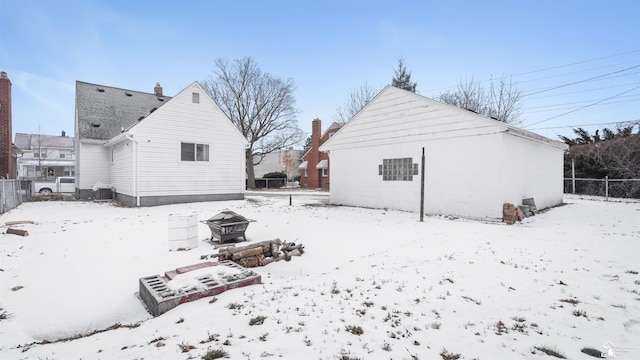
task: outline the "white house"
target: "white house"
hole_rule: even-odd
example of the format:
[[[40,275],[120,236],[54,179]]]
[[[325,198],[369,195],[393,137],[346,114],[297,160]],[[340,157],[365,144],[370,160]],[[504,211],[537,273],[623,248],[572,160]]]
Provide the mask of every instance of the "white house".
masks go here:
[[[425,148],[425,213],[455,215],[473,218],[502,218],[503,203],[521,204],[524,198],[534,198],[538,210],[563,203],[563,156],[566,145],[473,112],[439,102],[411,92],[387,86],[329,140],[319,148],[329,153],[332,165],[330,203],[377,208],[389,208],[416,212],[420,212],[421,186],[421,149]]]
[[[73,137],[69,137],[63,130],[60,136],[52,135],[34,134],[16,133],[14,143],[21,153],[17,159],[17,173],[19,179],[32,180],[44,180],[53,181],[56,177],[65,176],[75,176],[75,161],[74,146],[75,142]]]
[[[100,188],[111,187],[116,199],[129,206],[144,206],[201,201],[243,199],[245,190],[245,152],[248,142],[198,83],[194,82],[172,98],[163,96],[159,83],[151,94],[86,83],[77,81],[76,86],[76,133],[78,140],[76,175],[77,192],[82,200],[100,197]]]

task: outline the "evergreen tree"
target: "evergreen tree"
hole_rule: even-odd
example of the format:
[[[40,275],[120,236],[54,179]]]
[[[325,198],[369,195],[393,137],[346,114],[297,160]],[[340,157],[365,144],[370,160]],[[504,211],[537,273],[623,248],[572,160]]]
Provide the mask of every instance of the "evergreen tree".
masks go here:
[[[416,89],[417,83],[411,81],[411,72],[408,72],[404,63],[404,59],[402,57],[398,59],[398,68],[394,72],[395,74],[392,80],[391,85],[398,88],[410,91],[415,93]]]
[[[302,153],[304,154],[311,149],[312,145],[312,137],[310,134],[306,139],[303,149]]]

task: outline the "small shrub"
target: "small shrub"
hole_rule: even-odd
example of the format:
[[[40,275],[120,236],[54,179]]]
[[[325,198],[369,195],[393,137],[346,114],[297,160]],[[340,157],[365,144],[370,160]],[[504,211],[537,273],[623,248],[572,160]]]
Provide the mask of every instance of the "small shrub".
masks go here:
[[[441,325],[441,323],[437,322],[435,322],[430,325],[432,329],[440,329]]]
[[[178,344],[178,346],[181,350],[181,352],[185,353],[190,351],[194,349],[196,349],[196,347],[187,343],[180,343],[182,344]]]
[[[354,357],[356,356],[351,356],[349,352],[342,349],[340,355],[336,356],[336,359],[341,360],[362,360],[362,358]]]
[[[580,303],[580,301],[578,299],[574,298],[569,299],[569,298],[567,299],[561,299],[558,301],[563,302],[573,304],[574,306]]]
[[[211,360],[223,358],[228,358],[229,354],[223,349],[221,348],[220,348],[212,350],[208,350],[206,354],[201,358],[204,360]]]
[[[575,310],[571,313],[573,313],[573,315],[577,317],[581,317],[581,316],[586,318],[587,316],[586,312],[583,310]]]
[[[391,345],[386,341],[384,341],[382,348],[383,350],[388,352],[392,350],[391,347]]]
[[[460,359],[461,355],[460,354],[456,354],[449,352],[445,349],[443,347],[443,349],[440,354],[443,360],[456,360]]]
[[[557,358],[566,359],[566,357],[561,353],[555,349],[552,349],[548,347],[544,346],[542,347],[536,346],[535,349],[544,353],[550,356],[557,357]]]
[[[63,199],[63,195],[58,193],[51,193],[53,194],[46,195],[42,194],[37,194],[32,196],[27,200],[31,202],[50,201],[62,201]]]
[[[230,309],[234,310],[236,309],[240,309],[244,306],[242,304],[236,303],[231,303],[227,305],[227,308]]]
[[[345,329],[348,332],[355,335],[361,335],[364,333],[363,329],[359,326],[351,325],[347,325]]]
[[[250,326],[257,325],[261,325],[265,322],[263,321],[267,318],[264,316],[258,316],[251,319],[250,318],[249,324]]]
[[[637,275],[638,273],[638,271],[634,270],[627,270],[626,273],[631,274]]]
[[[331,291],[330,289],[331,294],[339,294],[340,292],[340,291],[337,287],[337,283],[335,280],[332,284],[332,286]]]
[[[288,175],[282,172],[272,172],[270,173],[264,174],[262,178],[266,179],[269,178],[282,178],[286,179]]]

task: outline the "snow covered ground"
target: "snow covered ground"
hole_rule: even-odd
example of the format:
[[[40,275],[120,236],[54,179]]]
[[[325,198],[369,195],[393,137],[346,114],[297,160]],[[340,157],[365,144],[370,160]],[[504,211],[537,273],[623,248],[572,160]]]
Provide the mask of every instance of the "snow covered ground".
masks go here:
[[[416,213],[324,205],[322,196],[314,193],[293,195],[290,207],[288,194],[250,194],[246,200],[172,205],[149,208],[121,208],[108,203],[72,202],[26,203],[0,217],[0,222],[31,220],[36,223],[12,226],[29,232],[28,237],[0,233],[0,359],[200,359],[211,350],[222,349],[232,359],[439,359],[460,353],[462,359],[554,359],[538,348],[555,350],[570,359],[589,359],[583,348],[607,351],[602,345],[615,347],[610,353],[620,359],[640,359],[640,202],[606,202],[567,197],[566,204],[513,225],[429,216],[421,224]],[[197,214],[202,221],[227,208],[256,221],[246,230],[249,242],[276,239],[305,244],[303,256],[253,269],[262,276],[262,284],[237,289],[182,305],[154,319],[137,298],[138,278],[201,262],[201,256],[218,252],[205,239],[211,235],[208,226],[198,223],[199,246],[189,251],[168,251],[168,214]],[[261,325],[250,325],[258,316],[266,318]]]

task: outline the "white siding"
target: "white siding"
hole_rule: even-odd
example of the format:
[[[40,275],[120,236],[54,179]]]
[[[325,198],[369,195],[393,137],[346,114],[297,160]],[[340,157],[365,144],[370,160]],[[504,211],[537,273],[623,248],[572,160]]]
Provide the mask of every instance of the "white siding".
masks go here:
[[[109,172],[110,168],[109,163],[110,161],[108,149],[102,145],[104,144],[80,142],[79,146],[81,155],[78,160],[79,165],[76,169],[81,169],[82,172],[79,178],[78,188],[83,189],[90,189],[98,182],[108,184],[111,182]]]
[[[319,148],[322,152],[327,149],[350,149],[360,147],[387,145],[417,141],[458,138],[498,133],[507,130],[506,126],[502,123],[481,117],[474,113],[440,103],[409,92],[388,87],[377,96],[359,113],[351,120],[335,135]]]
[[[137,143],[137,171],[139,196],[187,195],[244,193],[245,154],[244,154],[246,141],[234,126],[197,83],[194,83],[134,127],[130,131]],[[185,162],[180,160],[180,142],[209,144],[209,162]],[[192,103],[192,91],[201,94],[199,103]]]
[[[563,200],[563,172],[564,154],[563,150],[511,135],[504,134],[504,148],[509,150],[502,155],[504,167],[508,169],[508,177],[503,180],[503,201],[520,205],[522,198],[534,198],[537,208],[545,208],[561,204]]]
[[[408,211],[419,212],[420,206],[420,188],[421,174],[414,175],[412,181],[384,181],[378,170],[384,159],[403,158],[411,157],[413,162],[421,168],[422,147],[425,146],[425,212],[435,214],[450,214],[469,217],[499,217],[502,210],[502,196],[499,182],[494,181],[494,176],[499,178],[501,173],[499,158],[490,154],[498,153],[500,135],[495,135],[473,137],[423,142],[413,142],[364,148],[331,151],[331,184],[330,199],[331,203],[379,208],[391,208]],[[469,151],[470,148],[484,150],[480,151]]]
[[[134,154],[135,142],[127,140],[121,142],[110,148],[108,150],[113,157],[113,161],[111,161],[111,184],[116,192],[134,197]]]
[[[562,203],[563,145],[468,111],[440,103],[409,92],[387,87],[325,144],[319,149],[330,152],[331,166],[331,186],[330,201],[336,204],[418,211],[420,204],[420,175],[414,175],[412,181],[384,181],[378,170],[384,159],[412,158],[413,163],[420,164],[423,146],[426,152],[425,187],[425,213],[448,214],[477,218],[501,218],[503,202],[520,204],[523,198],[533,197],[540,209]]]

